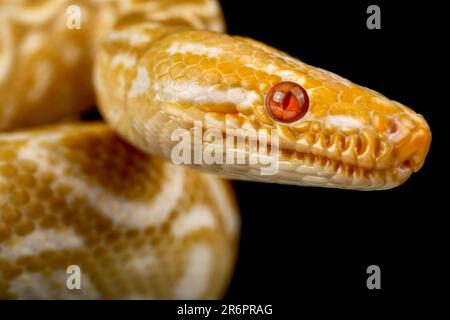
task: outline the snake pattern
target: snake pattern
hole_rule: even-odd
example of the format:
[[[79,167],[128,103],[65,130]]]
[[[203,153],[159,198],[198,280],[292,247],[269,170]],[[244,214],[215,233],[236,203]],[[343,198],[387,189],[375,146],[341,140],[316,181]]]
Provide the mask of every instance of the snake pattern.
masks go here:
[[[224,34],[224,21],[216,0],[105,1],[95,0],[76,1],[82,12],[81,29],[68,29],[66,10],[73,2],[64,0],[14,1],[0,0],[0,130],[9,131],[0,135],[0,298],[217,298],[222,296],[230,279],[236,257],[239,222],[238,210],[228,183],[216,176],[253,181],[362,190],[376,190],[392,188],[401,184],[423,166],[431,141],[431,132],[425,120],[411,109],[380,94],[322,69],[316,68],[256,40]],[[171,154],[176,144],[170,133],[183,128],[194,138],[196,122],[202,124],[202,130],[216,129],[222,137],[231,132],[241,136],[247,130],[271,132],[279,137],[278,145],[268,145],[269,149],[278,149],[279,170],[271,176],[260,175],[261,163],[189,164],[196,169],[170,164]],[[65,269],[70,265],[79,265],[82,271],[82,290],[67,290]],[[77,116],[94,105],[98,106],[107,124],[77,122]],[[243,152],[247,158],[263,158],[250,147],[250,139],[245,139]],[[225,154],[229,150],[223,141],[201,141],[200,146],[213,145]],[[25,129],[55,121],[72,122]]]

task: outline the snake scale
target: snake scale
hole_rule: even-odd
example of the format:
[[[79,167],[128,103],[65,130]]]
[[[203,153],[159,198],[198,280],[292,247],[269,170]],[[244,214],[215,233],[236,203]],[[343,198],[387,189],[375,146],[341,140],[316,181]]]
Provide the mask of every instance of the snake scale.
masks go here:
[[[431,141],[431,132],[424,118],[402,104],[322,69],[310,66],[285,53],[252,39],[224,34],[224,22],[219,4],[214,0],[76,0],[22,0],[16,1],[0,0],[0,131],[0,197],[0,298],[125,299],[181,299],[220,298],[227,287],[235,263],[239,230],[238,210],[230,186],[218,176],[245,180],[361,190],[387,189],[400,185],[423,166]],[[190,164],[194,169],[169,163],[176,143],[171,137],[173,130],[184,129],[193,137],[196,123],[202,123],[202,130],[214,129],[223,134],[241,129],[268,130],[278,135],[278,173],[268,176],[260,175],[260,163]],[[80,266],[82,290],[68,290],[66,268],[71,265]],[[107,123],[78,121],[78,115],[97,106]],[[67,9],[74,4],[80,8],[81,27],[67,28]],[[263,157],[250,148],[247,139],[243,151],[247,157]],[[215,145],[225,154],[228,150],[223,141]]]

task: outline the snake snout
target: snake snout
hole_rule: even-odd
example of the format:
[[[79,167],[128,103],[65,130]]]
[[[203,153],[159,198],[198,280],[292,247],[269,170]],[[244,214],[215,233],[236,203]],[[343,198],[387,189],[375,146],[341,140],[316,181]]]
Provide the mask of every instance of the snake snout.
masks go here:
[[[396,156],[394,164],[395,167],[406,167],[411,169],[412,171],[417,172],[423,165],[431,143],[431,131],[427,123],[423,117],[415,113],[414,116],[401,115],[397,121],[396,130],[392,134],[389,139],[395,143],[395,152]]]

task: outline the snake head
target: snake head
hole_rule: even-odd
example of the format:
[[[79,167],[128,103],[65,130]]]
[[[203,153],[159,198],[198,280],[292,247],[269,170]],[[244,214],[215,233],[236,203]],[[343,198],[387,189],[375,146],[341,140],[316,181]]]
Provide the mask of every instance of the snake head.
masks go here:
[[[431,131],[424,118],[409,108],[375,91],[355,84],[350,81],[330,72],[306,64],[282,52],[250,39],[241,39],[264,52],[272,59],[263,63],[263,59],[253,66],[268,74],[266,80],[259,84],[261,96],[265,97],[265,105],[258,104],[254,109],[254,116],[262,123],[276,129],[281,137],[281,147],[288,151],[295,150],[294,157],[305,155],[312,159],[312,165],[319,177],[328,177],[324,179],[314,179],[310,181],[326,181],[334,187],[365,189],[384,189],[394,187],[404,182],[413,172],[417,172],[423,165],[431,143]],[[328,165],[331,169],[324,171]]]
[[[260,102],[254,109],[254,115],[261,123],[277,129],[282,140],[280,145],[286,150],[295,150],[294,157],[298,157],[299,153],[313,159],[310,166],[317,169],[319,176],[326,177],[331,174],[331,179],[311,179],[315,181],[327,180],[332,186],[368,189],[381,189],[394,187],[405,181],[412,172],[417,172],[423,165],[431,143],[431,131],[424,118],[409,108],[384,96],[376,91],[357,85],[333,73],[306,64],[279,51],[252,40],[244,39],[248,43],[265,52],[273,60],[259,63],[256,68],[269,75],[264,82],[259,84],[261,96],[266,98],[263,106]],[[328,166],[331,170],[322,170]]]
[[[194,121],[201,121],[205,128],[215,128],[224,131],[242,129],[268,130],[279,137],[278,152],[279,169],[273,177],[268,178],[255,173],[255,166],[226,164],[222,166],[201,166],[201,168],[237,178],[281,183],[367,190],[392,188],[404,182],[413,173],[422,167],[431,142],[431,132],[424,118],[405,106],[367,88],[355,84],[330,72],[308,65],[285,53],[254,40],[205,31],[184,31],[169,35],[152,44],[139,61],[139,65],[129,84],[130,89],[127,94],[127,109],[135,114],[145,115],[140,123],[134,118],[132,127],[137,128],[130,136],[137,136],[151,126],[148,119],[158,119],[167,123],[162,132],[182,126],[192,128]],[[159,150],[162,156],[169,158],[168,148],[160,145],[151,147]],[[144,149],[153,143],[148,139],[139,145]]]

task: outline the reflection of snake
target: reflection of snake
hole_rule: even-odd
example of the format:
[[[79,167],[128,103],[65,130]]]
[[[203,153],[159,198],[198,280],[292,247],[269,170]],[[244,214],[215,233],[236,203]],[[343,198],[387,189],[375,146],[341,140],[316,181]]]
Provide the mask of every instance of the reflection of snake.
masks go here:
[[[78,114],[94,103],[90,72],[95,57],[94,79],[98,105],[109,125],[140,151],[134,150],[103,124],[70,124],[2,134],[0,140],[0,297],[113,298],[219,298],[226,287],[233,264],[238,226],[236,211],[226,184],[217,178],[169,164],[146,155],[151,154],[169,160],[175,143],[170,134],[180,127],[194,133],[194,122],[199,121],[203,128],[243,134],[239,129],[267,129],[279,135],[279,172],[271,176],[261,176],[259,164],[193,164],[201,169],[238,179],[367,190],[392,188],[403,182],[422,166],[430,145],[431,133],[424,119],[406,107],[383,96],[323,70],[309,66],[290,56],[254,40],[207,31],[194,31],[205,28],[220,32],[223,27],[219,8],[214,0],[152,1],[81,1],[81,29],[66,29],[66,10],[70,1],[16,1],[0,1],[2,8],[0,16],[0,128],[6,130],[49,122]],[[66,287],[65,267],[72,264],[81,266],[82,290],[69,291]],[[247,145],[244,154],[262,158]],[[215,140],[217,150],[229,150]],[[114,27],[117,17],[127,14]],[[212,141],[204,141],[203,146],[211,145]]]

